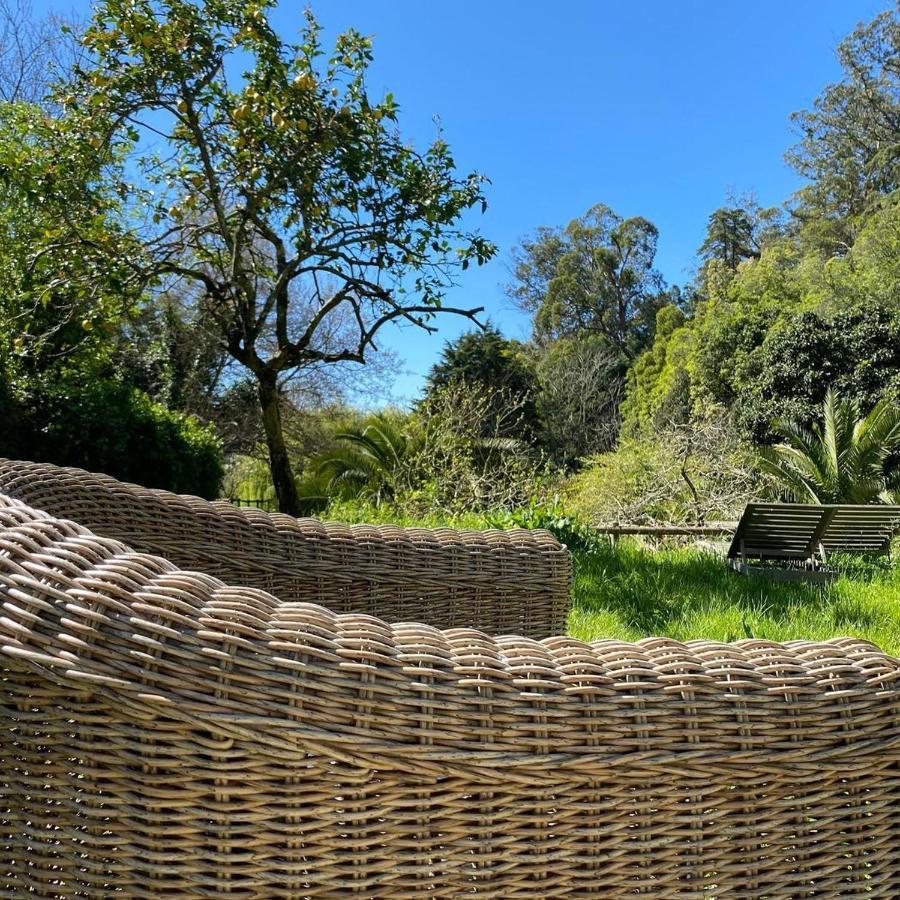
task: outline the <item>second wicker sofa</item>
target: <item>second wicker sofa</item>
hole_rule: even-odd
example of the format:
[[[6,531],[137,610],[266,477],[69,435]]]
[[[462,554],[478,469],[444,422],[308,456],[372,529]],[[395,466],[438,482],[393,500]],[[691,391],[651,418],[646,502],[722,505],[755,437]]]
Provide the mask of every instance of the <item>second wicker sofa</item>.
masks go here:
[[[378,616],[390,622],[417,621],[440,627],[472,627],[494,634],[513,633],[540,638],[564,631],[570,603],[571,563],[569,553],[549,532],[519,529],[474,531],[337,524],[268,513],[142,487],[78,469],[0,458],[0,492],[60,518],[75,520],[98,534],[119,540],[138,550],[163,556],[182,568],[206,572],[231,584],[263,589],[286,601],[318,602],[338,613],[361,612]]]

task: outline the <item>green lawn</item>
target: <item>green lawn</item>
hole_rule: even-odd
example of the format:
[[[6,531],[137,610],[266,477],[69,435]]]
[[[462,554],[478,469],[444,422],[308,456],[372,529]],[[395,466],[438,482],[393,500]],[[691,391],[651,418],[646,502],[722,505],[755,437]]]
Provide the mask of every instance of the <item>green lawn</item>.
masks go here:
[[[900,567],[851,565],[854,572],[827,586],[774,582],[764,578],[740,576],[726,569],[721,556],[695,549],[650,550],[624,541],[615,547],[605,545],[575,554],[574,607],[569,620],[570,634],[585,639],[612,637],[633,641],[647,635],[665,635],[681,640],[704,638],[727,641],[748,637],[759,637],[778,641],[853,636],[870,640],[889,653],[900,654]]]
[[[753,636],[780,641],[853,636],[868,639],[890,653],[900,655],[900,561],[894,567],[883,560],[872,564],[852,558],[836,559],[841,570],[850,573],[827,586],[777,582],[765,578],[740,576],[725,568],[724,554],[692,547],[653,550],[626,538],[613,547],[603,538],[587,535],[585,529],[559,536],[574,549],[574,605],[567,628],[572,635],[587,640],[612,637],[631,641],[655,634],[683,640],[700,639],[731,641]],[[419,519],[408,518],[394,509],[347,504],[331,508],[325,517],[350,522],[391,522],[395,524],[473,528],[519,524],[531,527],[546,524],[540,521],[497,522],[478,514],[452,518],[439,513]]]

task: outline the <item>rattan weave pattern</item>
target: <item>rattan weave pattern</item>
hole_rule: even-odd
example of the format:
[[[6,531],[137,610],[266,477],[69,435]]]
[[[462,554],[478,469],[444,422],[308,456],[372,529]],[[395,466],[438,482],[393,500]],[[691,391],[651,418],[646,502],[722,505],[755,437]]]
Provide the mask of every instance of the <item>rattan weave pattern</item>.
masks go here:
[[[332,612],[191,572],[0,496],[0,898],[257,898],[598,898],[900,897],[900,662],[857,640],[781,645],[756,639],[727,644],[649,639],[638,643],[494,637],[469,629],[445,630]]]
[[[546,531],[512,530],[469,531],[337,524],[262,512],[141,487],[77,469],[0,459],[0,491],[59,517],[77,521],[100,534],[120,540],[135,549],[163,556],[182,568],[204,571],[229,583],[267,590],[284,600],[322,603],[336,612],[366,612],[391,622],[418,621],[441,627],[471,626],[493,634],[514,633],[541,638],[564,631],[570,600],[571,561],[567,550]]]

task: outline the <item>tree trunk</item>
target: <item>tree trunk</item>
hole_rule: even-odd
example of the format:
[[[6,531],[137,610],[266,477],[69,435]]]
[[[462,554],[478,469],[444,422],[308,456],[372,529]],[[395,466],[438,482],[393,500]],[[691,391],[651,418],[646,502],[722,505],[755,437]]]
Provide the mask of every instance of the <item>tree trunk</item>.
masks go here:
[[[276,494],[278,507],[281,512],[295,516],[300,516],[300,502],[288,456],[284,438],[276,376],[265,373],[258,376],[258,386],[263,422],[269,456],[270,470]]]

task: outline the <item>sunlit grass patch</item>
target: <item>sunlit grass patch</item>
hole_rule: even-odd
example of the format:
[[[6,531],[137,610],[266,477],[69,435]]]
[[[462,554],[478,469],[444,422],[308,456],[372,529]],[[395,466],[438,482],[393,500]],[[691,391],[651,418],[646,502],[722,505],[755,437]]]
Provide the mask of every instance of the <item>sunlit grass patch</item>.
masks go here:
[[[857,561],[837,582],[823,586],[737,575],[726,568],[721,555],[694,548],[652,550],[624,540],[616,546],[597,546],[593,551],[575,554],[574,604],[568,626],[572,635],[589,640],[610,637],[632,640],[646,635],[666,635],[680,640],[705,639],[727,641],[755,637],[780,641],[851,636],[870,640],[889,652],[900,653],[900,572],[884,564],[867,565]]]

